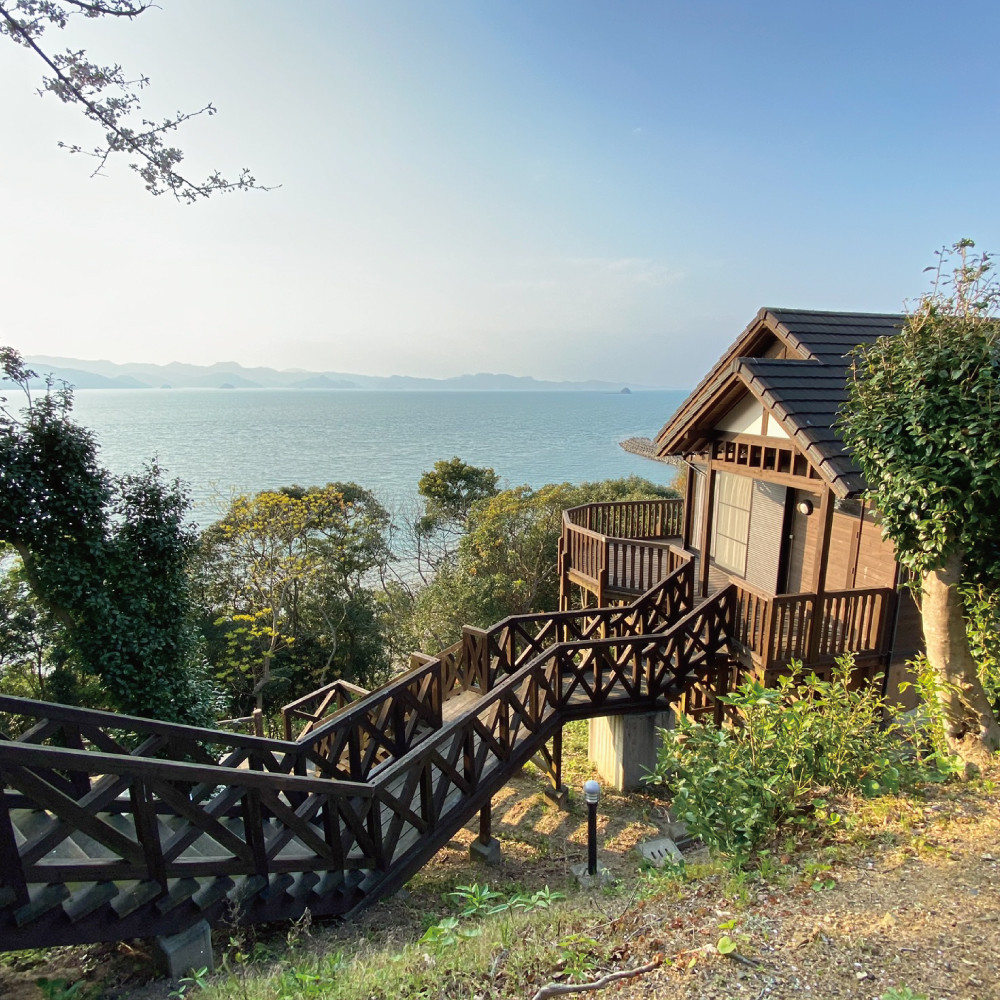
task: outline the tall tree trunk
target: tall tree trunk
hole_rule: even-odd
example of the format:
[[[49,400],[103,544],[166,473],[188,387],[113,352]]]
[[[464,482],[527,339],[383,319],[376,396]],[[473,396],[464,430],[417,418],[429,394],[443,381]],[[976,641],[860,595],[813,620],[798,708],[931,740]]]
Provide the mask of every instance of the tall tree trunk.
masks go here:
[[[962,562],[962,552],[954,552],[940,569],[922,574],[922,624],[928,660],[939,676],[938,700],[945,716],[946,737],[949,748],[967,764],[979,766],[988,762],[993,751],[1000,749],[1000,728],[978,676],[976,665],[969,646],[959,587]]]

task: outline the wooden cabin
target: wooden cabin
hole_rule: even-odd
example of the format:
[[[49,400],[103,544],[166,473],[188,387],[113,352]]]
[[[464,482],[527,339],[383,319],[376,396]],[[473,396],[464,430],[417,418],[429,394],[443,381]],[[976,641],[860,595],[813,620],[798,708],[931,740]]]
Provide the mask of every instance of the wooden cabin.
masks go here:
[[[866,481],[837,431],[837,419],[845,397],[851,349],[897,332],[904,318],[898,315],[827,312],[763,308],[662,428],[651,445],[656,457],[677,462],[685,471],[683,501],[590,506],[567,512],[560,546],[561,606],[625,602],[688,559],[692,565],[695,602],[733,585],[736,599],[729,644],[743,664],[769,681],[794,658],[819,669],[840,653],[852,651],[865,671],[898,673],[921,646],[920,620],[889,541],[883,540],[875,513],[863,499]]]

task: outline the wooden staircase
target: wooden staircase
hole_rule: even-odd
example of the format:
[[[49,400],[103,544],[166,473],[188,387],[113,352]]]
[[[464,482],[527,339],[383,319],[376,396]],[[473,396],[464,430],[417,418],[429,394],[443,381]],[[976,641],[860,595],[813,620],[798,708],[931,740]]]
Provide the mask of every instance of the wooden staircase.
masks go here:
[[[735,665],[727,650],[736,608],[734,591],[725,590],[692,610],[693,573],[687,563],[629,606],[512,617],[487,630],[465,628],[462,642],[434,658],[422,657],[413,669],[377,691],[328,701],[334,712],[325,721],[296,703],[309,724],[298,739],[266,739],[0,696],[0,950],[175,934],[197,923],[258,922],[297,918],[308,908],[315,916],[348,914],[398,888],[480,810],[488,810],[491,797],[571,719],[618,713],[654,711],[677,705],[692,712],[719,710],[713,695],[729,686]],[[461,697],[461,711],[446,710]]]

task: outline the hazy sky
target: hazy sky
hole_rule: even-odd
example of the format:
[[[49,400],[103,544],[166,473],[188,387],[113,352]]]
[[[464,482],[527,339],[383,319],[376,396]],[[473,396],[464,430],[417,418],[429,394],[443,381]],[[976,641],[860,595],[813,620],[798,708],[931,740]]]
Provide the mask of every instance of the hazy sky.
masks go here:
[[[934,249],[968,235],[988,249],[1000,249],[996,51],[1000,12],[995,0],[953,6],[920,0],[819,3],[541,0],[269,0],[162,0],[135,22],[84,21],[47,37],[51,48],[86,47],[91,56],[151,77],[146,110],[154,117],[212,101],[219,114],[189,124],[177,137],[192,175],[249,166],[274,192],[231,195],[191,206],[147,195],[124,161],[109,164],[106,177],[90,179],[91,162],[56,149],[57,140],[96,145],[95,128],[51,97],[35,96],[40,68],[31,54],[0,38],[0,281],[0,338],[25,352],[127,361],[220,362],[437,377],[484,370],[559,379],[601,378],[673,386],[690,386],[763,305],[891,311],[922,291]]]

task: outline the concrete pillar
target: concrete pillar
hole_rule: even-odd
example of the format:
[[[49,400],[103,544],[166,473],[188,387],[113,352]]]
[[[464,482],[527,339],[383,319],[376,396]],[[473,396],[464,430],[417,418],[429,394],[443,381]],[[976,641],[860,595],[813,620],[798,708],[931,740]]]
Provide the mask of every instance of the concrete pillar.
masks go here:
[[[593,718],[589,723],[588,756],[605,782],[619,791],[630,791],[644,786],[643,777],[655,767],[658,749],[662,740],[658,730],[674,727],[673,711],[658,712]]]
[[[211,938],[211,929],[208,923],[203,920],[177,934],[157,937],[156,942],[160,963],[166,970],[169,978],[178,979],[190,973],[206,969],[211,972],[215,967]]]

